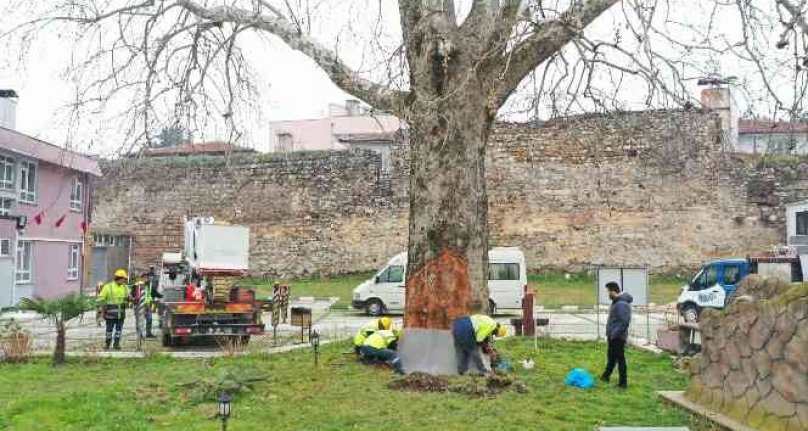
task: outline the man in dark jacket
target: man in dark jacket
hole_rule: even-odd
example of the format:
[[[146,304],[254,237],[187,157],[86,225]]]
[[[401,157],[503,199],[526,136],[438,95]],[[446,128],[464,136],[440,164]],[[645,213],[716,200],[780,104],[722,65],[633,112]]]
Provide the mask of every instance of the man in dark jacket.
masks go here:
[[[601,377],[601,381],[608,382],[616,364],[619,372],[619,378],[618,387],[623,388],[627,388],[627,366],[625,356],[625,346],[628,336],[628,329],[631,322],[631,304],[633,300],[632,296],[625,292],[621,293],[619,284],[615,282],[610,282],[606,284],[609,297],[612,302],[606,328],[606,334],[608,342],[608,359],[606,368]]]

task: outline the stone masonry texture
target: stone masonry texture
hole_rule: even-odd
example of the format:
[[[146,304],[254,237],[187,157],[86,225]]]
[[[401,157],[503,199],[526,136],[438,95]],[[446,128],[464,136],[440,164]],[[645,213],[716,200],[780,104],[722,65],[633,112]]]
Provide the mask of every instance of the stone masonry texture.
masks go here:
[[[703,312],[700,324],[702,338],[702,352],[690,362],[691,382],[687,392],[687,397],[733,418],[756,429],[771,431],[793,431],[808,430],[808,285],[799,285],[778,296],[758,302],[733,304],[726,312],[711,310]]]
[[[517,245],[525,251],[529,270],[582,270],[593,264],[648,265],[657,272],[693,268],[706,258],[759,252],[784,240],[784,204],[808,196],[808,164],[790,161],[746,159],[722,151],[718,116],[706,110],[629,112],[554,120],[535,125],[500,123],[491,134],[486,159],[491,246]],[[138,267],[156,263],[164,250],[181,250],[183,216],[209,215],[226,222],[251,227],[251,268],[257,273],[273,275],[322,275],[376,270],[397,252],[406,250],[408,201],[408,144],[403,136],[392,151],[392,168],[389,178],[379,175],[380,157],[372,152],[350,151],[204,157],[125,159],[104,163],[104,176],[95,189],[93,231],[127,232],[135,237],[134,258]]]

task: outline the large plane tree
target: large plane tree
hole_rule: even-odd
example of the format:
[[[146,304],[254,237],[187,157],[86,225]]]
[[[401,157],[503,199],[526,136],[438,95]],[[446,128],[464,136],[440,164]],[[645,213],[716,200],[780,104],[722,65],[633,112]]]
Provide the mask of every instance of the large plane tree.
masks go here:
[[[97,93],[107,95],[132,88],[138,94],[131,122],[141,121],[146,134],[158,108],[156,100],[167,95],[175,101],[177,122],[199,107],[198,96],[211,80],[226,99],[223,117],[232,119],[232,104],[240,102],[238,90],[250,81],[239,41],[245,34],[266,34],[308,57],[340,88],[379,110],[394,114],[406,122],[410,148],[409,197],[409,233],[405,327],[414,328],[448,329],[453,318],[467,313],[488,311],[487,252],[489,248],[485,170],[486,145],[499,111],[529,75],[535,87],[547,87],[549,62],[568,68],[576,78],[564,91],[569,99],[585,93],[597,108],[605,107],[603,99],[616,94],[597,93],[591,84],[608,68],[620,75],[609,75],[612,82],[638,76],[650,85],[649,99],[665,97],[677,104],[688,104],[685,82],[703,69],[690,69],[673,53],[734,52],[762,69],[761,44],[751,26],[761,18],[752,2],[715,2],[720,9],[702,29],[658,15],[677,12],[676,1],[604,0],[381,0],[378,8],[398,11],[399,44],[390,60],[401,74],[396,86],[353,69],[338,55],[334,41],[318,41],[310,35],[311,20],[302,4],[310,6],[310,1],[258,0],[58,0],[43,18],[27,23],[29,30],[64,23],[79,32],[91,54],[84,64],[105,69],[83,75]],[[590,39],[584,30],[612,8],[620,8],[627,20],[611,31],[608,39]],[[729,9],[735,11],[735,20],[751,29],[737,32],[739,41],[720,41],[712,35]],[[664,40],[665,48],[657,51],[650,40]],[[679,37],[690,29],[698,36],[689,38]],[[333,0],[334,6],[353,2]],[[543,66],[542,76],[531,75]]]

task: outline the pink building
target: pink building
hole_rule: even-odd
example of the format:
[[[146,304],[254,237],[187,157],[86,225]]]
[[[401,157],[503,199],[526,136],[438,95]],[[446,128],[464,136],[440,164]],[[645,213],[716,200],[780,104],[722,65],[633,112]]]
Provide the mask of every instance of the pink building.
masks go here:
[[[272,122],[270,126],[272,134],[270,148],[272,152],[331,150],[343,150],[353,148],[363,148],[379,152],[382,156],[383,171],[389,169],[389,152],[397,132],[404,127],[404,123],[396,117],[383,113],[375,113],[371,110],[363,107],[355,100],[348,100],[345,105],[329,105],[329,117],[322,118]]]
[[[90,187],[92,179],[102,174],[96,160],[14,131],[14,110],[17,95],[11,90],[0,90],[0,179],[0,308],[16,305],[20,298],[34,296],[51,297],[67,292],[80,290],[84,276],[84,240],[90,219]]]

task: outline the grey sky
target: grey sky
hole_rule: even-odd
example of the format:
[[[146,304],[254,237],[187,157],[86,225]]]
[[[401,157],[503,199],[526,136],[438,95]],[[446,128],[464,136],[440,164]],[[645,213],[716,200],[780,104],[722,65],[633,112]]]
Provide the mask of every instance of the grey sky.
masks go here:
[[[19,92],[18,130],[63,145],[68,144],[79,150],[112,155],[120,147],[120,126],[108,120],[108,112],[84,113],[78,122],[71,122],[71,111],[62,108],[73,99],[76,86],[65,72],[71,64],[80,61],[86,52],[72,53],[74,46],[68,32],[40,34],[22,65],[13,55],[0,59],[0,88],[14,88]],[[270,37],[247,36],[241,44],[258,79],[255,83],[260,95],[257,101],[260,110],[245,109],[238,118],[246,134],[241,142],[259,149],[266,149],[270,132],[266,124],[271,120],[319,117],[325,115],[328,102],[341,102],[348,96],[334,86],[311,61]],[[314,37],[337,50],[347,62],[375,78],[387,76],[381,62],[400,42],[396,4],[395,0],[325,0],[318,2],[311,1],[313,6],[311,32]],[[656,36],[647,43],[657,52],[698,65],[698,69],[682,67],[682,77],[692,79],[685,84],[692,96],[697,97],[695,78],[709,71],[727,75],[737,75],[756,100],[738,92],[738,101],[742,109],[751,107],[759,116],[771,115],[771,101],[765,94],[759,72],[752,65],[738,61],[736,55],[717,55],[695,51],[684,54],[668,41]],[[670,23],[682,22],[704,29],[710,20],[712,0],[670,0],[671,8],[664,11],[669,33],[678,40],[696,44],[701,39]],[[668,1],[623,1],[587,30],[587,36],[594,40],[613,40],[619,28],[621,38],[632,38],[623,10],[635,4],[656,4],[659,11]],[[740,19],[732,6],[722,7],[714,21],[711,41],[719,45],[721,39],[734,40],[740,37]],[[619,104],[613,106],[625,109],[642,109],[648,106],[642,82],[632,83],[629,75],[618,93]],[[524,119],[536,111],[528,109],[532,83],[526,82],[525,91],[514,97],[501,113],[507,119]],[[197,140],[227,139],[229,130],[214,116],[194,134]],[[757,42],[771,59],[789,59],[784,53],[764,49],[773,45],[780,28],[772,27],[764,36],[773,38]],[[776,89],[787,94],[790,75],[772,67],[766,74],[774,79]],[[25,19],[34,12],[18,13],[0,19],[0,32]],[[598,70],[597,83],[606,89],[613,83],[611,74]],[[548,115],[550,102],[545,97],[538,106],[541,115]],[[469,0],[459,0],[460,16],[468,12]],[[641,45],[628,43],[632,52],[642,53]],[[572,62],[576,57],[573,49],[567,46],[568,59]],[[666,104],[660,100],[652,100],[650,107]],[[576,111],[586,110],[595,106],[583,104]],[[561,0],[557,2],[562,9],[566,2]]]

